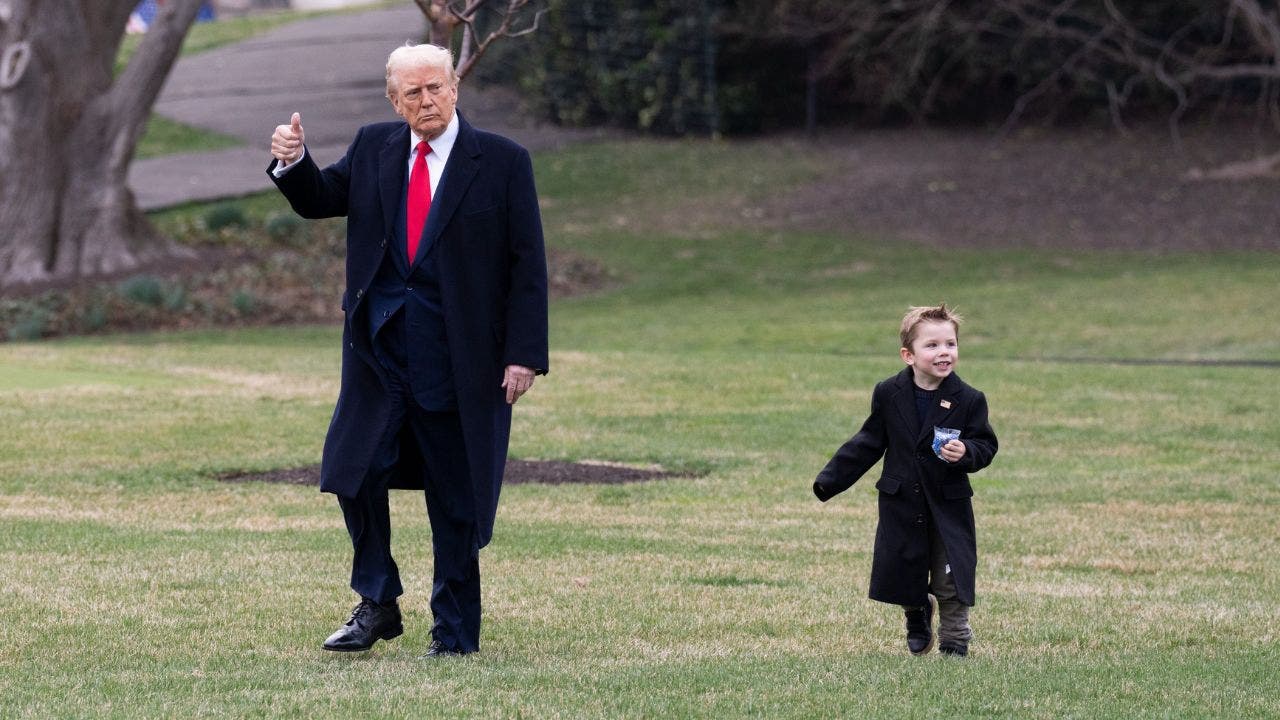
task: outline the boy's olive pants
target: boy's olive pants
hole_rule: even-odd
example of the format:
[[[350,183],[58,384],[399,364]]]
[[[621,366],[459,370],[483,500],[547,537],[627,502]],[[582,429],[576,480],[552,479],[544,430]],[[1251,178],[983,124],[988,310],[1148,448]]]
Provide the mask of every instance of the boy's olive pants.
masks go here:
[[[938,638],[940,642],[950,641],[962,644],[967,646],[972,636],[972,629],[969,623],[969,607],[961,603],[957,598],[954,582],[946,556],[945,547],[935,524],[930,522],[930,591],[938,601]]]

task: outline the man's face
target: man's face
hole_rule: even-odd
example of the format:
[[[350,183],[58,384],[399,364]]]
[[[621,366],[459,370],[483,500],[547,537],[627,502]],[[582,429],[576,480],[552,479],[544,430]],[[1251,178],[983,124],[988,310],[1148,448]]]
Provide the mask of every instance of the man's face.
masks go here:
[[[446,128],[452,119],[457,98],[457,84],[449,81],[449,74],[444,68],[420,67],[400,70],[394,73],[390,99],[396,111],[413,129],[418,135],[429,141],[438,137]]]

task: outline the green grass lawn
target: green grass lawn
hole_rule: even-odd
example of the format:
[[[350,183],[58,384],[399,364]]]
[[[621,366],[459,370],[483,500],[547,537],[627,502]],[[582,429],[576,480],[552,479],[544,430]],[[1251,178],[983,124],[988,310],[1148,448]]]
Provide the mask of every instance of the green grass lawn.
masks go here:
[[[318,648],[355,599],[346,586],[350,548],[334,499],[311,488],[218,483],[213,472],[315,464],[338,386],[337,327],[247,329],[0,345],[0,612],[0,689],[6,717],[1018,717],[1277,717],[1280,608],[1280,367],[1097,363],[1092,361],[1280,360],[1276,254],[1138,255],[928,249],[871,236],[752,229],[747,222],[707,222],[722,206],[762,198],[770,186],[750,169],[765,161],[775,181],[804,182],[822,176],[822,158],[796,145],[658,142],[580,146],[536,159],[551,242],[604,261],[622,278],[616,289],[552,304],[552,370],[517,407],[511,453],[522,458],[613,460],[689,471],[693,477],[625,486],[510,486],[504,490],[494,543],[482,553],[486,611],[481,654],[460,660],[418,661],[429,640],[429,534],[420,496],[394,494],[395,549],[405,582],[406,635],[363,655],[331,655]],[[898,370],[896,323],[908,303],[954,302],[966,316],[959,373],[987,393],[1002,448],[992,467],[974,476],[980,559],[973,654],[965,661],[907,656],[898,610],[865,599],[875,525],[874,474],[825,506],[808,489],[815,473],[866,414],[872,384]]]

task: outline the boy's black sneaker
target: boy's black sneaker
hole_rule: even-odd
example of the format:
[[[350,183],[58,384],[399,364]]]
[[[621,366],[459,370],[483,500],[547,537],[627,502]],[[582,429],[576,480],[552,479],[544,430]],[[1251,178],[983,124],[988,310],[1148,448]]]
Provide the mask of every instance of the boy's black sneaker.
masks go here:
[[[943,641],[939,647],[939,652],[944,655],[958,657],[965,657],[968,653],[968,647],[967,643],[952,641]]]
[[[933,649],[935,638],[932,628],[932,622],[936,607],[936,601],[932,595],[927,595],[927,606],[905,610],[905,619],[908,650],[914,655],[918,656],[927,654]]]

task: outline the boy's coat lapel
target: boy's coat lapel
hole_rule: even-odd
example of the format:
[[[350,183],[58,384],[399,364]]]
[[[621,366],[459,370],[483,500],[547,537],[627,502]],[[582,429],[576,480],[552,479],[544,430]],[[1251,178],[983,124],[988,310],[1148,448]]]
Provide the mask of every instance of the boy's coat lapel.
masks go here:
[[[918,422],[914,396],[913,381],[913,374],[911,368],[907,367],[895,378],[896,392],[893,398],[893,403],[909,431],[918,426]]]

